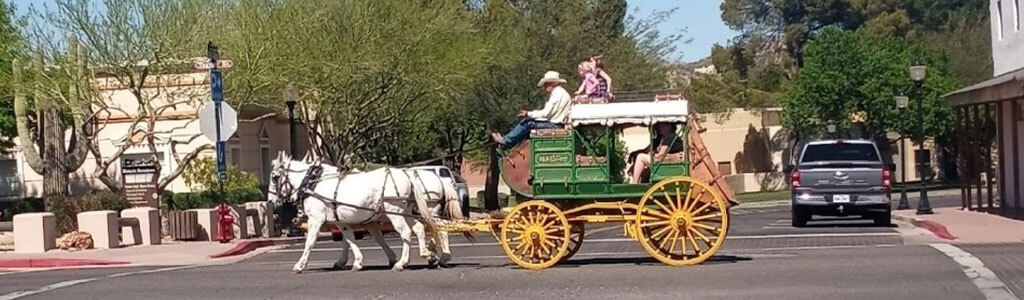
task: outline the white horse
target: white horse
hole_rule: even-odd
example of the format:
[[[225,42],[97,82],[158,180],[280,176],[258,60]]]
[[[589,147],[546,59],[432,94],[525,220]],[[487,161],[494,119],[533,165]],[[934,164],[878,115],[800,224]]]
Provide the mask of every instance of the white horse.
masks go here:
[[[325,222],[334,221],[344,225],[379,223],[383,217],[389,221],[402,240],[402,254],[393,267],[393,271],[401,271],[408,265],[410,244],[416,219],[412,217],[412,202],[422,211],[429,211],[426,201],[426,192],[422,185],[411,179],[409,175],[398,169],[382,168],[377,170],[361,173],[322,177],[309,196],[304,199],[303,206],[308,225],[304,250],[299,260],[293,267],[294,272],[299,273],[306,267],[311,250],[316,241],[320,228]],[[268,189],[268,202],[277,205],[296,194],[311,166],[303,161],[292,161],[290,157],[281,151],[271,174],[272,182]],[[354,235],[350,227],[343,225],[343,242],[342,267],[347,260],[348,247],[351,247],[355,260],[352,270],[356,271],[362,268],[362,254],[355,242]],[[425,226],[432,227],[430,222]],[[383,243],[382,237],[378,242]]]
[[[457,192],[453,184],[449,184],[438,174],[424,169],[392,169],[402,171],[409,175],[416,187],[422,187],[417,193],[417,197],[425,197],[428,212],[419,211],[422,216],[442,217],[453,219],[464,219]],[[426,229],[423,223],[418,219],[414,219],[412,227],[414,233],[417,237],[420,254],[430,265],[446,266],[451,258],[450,242],[448,233],[440,230],[437,235],[438,241],[427,239]],[[379,227],[368,227],[367,229],[388,257],[389,264],[395,264],[395,257],[394,253],[385,241]],[[335,167],[328,164],[320,164],[323,168],[322,178],[337,177],[340,171]],[[336,263],[334,268],[341,269],[346,265],[348,257],[346,250]],[[351,226],[344,224],[339,224],[343,230],[351,230]],[[312,163],[311,159],[307,157],[303,162]],[[467,238],[473,240],[471,236],[467,234]]]

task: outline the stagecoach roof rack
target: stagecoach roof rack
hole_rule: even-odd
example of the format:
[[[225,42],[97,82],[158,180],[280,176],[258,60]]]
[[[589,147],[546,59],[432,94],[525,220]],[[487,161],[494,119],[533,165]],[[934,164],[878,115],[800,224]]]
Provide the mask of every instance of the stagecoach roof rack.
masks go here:
[[[571,123],[575,126],[586,125],[600,125],[609,126],[626,124],[649,125],[660,122],[679,123],[686,122],[689,114],[688,100],[669,100],[667,101],[617,102],[598,104],[573,104],[570,116]]]

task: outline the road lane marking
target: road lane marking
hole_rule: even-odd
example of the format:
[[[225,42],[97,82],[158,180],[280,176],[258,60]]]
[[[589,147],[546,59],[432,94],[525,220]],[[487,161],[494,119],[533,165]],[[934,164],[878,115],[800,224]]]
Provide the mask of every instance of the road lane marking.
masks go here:
[[[955,261],[962,267],[965,274],[979,289],[984,296],[989,300],[1019,300],[1006,286],[998,277],[994,272],[987,268],[981,260],[971,254],[956,247],[950,244],[940,243],[934,243],[929,245]]]
[[[134,275],[148,274],[153,273],[171,271],[199,267],[203,265],[190,265],[188,266],[181,266],[164,268],[147,270],[127,272],[113,274],[89,278],[63,281],[44,286],[36,289],[23,290],[10,293],[4,295],[0,295],[0,300],[12,300],[45,292],[58,289],[77,285],[107,278],[115,278]]]
[[[796,234],[759,235],[751,236],[728,236],[726,240],[746,240],[769,239],[802,238],[841,237],[873,237],[896,236],[900,234],[893,232],[881,232],[879,233],[818,233]],[[589,244],[596,243],[635,242],[632,238],[608,238],[606,239],[588,239],[584,241]],[[487,242],[485,243],[461,243],[451,244],[450,247],[498,246],[502,244],[495,242]],[[300,248],[282,249],[268,251],[268,253],[298,253],[304,250]],[[311,252],[325,252],[342,251],[341,247],[332,247],[328,248],[314,248]],[[381,246],[359,246],[360,250],[382,250]],[[418,249],[417,245],[411,245],[411,249]],[[393,245],[390,247],[397,247]]]

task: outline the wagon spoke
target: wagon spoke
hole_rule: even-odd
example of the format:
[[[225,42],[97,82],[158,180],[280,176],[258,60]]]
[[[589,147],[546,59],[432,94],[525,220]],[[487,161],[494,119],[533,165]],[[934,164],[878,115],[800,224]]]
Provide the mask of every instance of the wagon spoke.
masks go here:
[[[701,230],[690,227],[691,228],[687,228],[688,231],[693,233],[699,237],[702,241],[710,247],[711,246],[711,242],[707,236],[700,232],[700,231]]]
[[[671,236],[661,243],[664,244],[665,241],[670,241],[669,244],[669,248],[667,252],[668,254],[672,254],[677,240],[677,237],[679,237],[680,233],[678,230],[675,230]],[[658,248],[664,249],[663,245]]]
[[[671,221],[667,220],[662,220],[664,221],[659,221],[642,224],[641,227],[660,226],[667,225]]]
[[[693,226],[701,228],[708,230],[712,232],[718,232],[719,230],[719,229],[714,227],[703,224],[701,223],[695,222],[690,224]]]
[[[668,212],[673,212],[674,210],[675,209],[670,209],[664,205],[659,201],[656,199],[652,199],[655,204],[660,207],[663,211]]]
[[[680,205],[680,207],[684,209],[684,210],[689,207],[691,196],[693,191],[693,184],[691,183],[687,189],[687,190],[685,198],[682,198]]]
[[[719,217],[723,216],[722,215],[720,212],[718,213],[717,213],[706,215],[701,216],[693,218],[692,221],[696,222],[697,221]]]
[[[695,215],[703,211],[713,204],[712,203],[711,201],[707,202],[702,206],[699,208],[695,210],[687,210],[691,212],[690,213]],[[696,200],[695,201],[696,203]]]
[[[681,253],[684,258],[687,254],[687,252],[686,239],[684,235],[683,237],[679,239],[679,240],[681,247]]]
[[[698,245],[695,238],[691,235],[687,235],[687,239],[689,240],[691,246],[694,248],[695,252],[696,255],[700,255],[701,251],[702,252],[700,247]]]
[[[688,193],[688,198],[687,200],[688,204],[686,208],[687,212],[693,209],[700,200],[700,199],[706,191],[703,187],[697,186],[695,186],[692,182],[690,185],[690,190]],[[690,198],[689,196],[693,195],[692,193],[696,188],[700,188],[700,191],[694,197]]]
[[[648,210],[648,213],[655,216],[659,217],[665,220],[670,220],[671,218],[671,216],[659,212]]]
[[[657,238],[668,231],[669,229],[673,229],[672,228],[671,226],[664,226],[662,229],[652,234],[651,237],[652,238],[656,239]]]
[[[663,195],[666,201],[668,201],[669,205],[671,208],[671,210],[667,208],[665,208],[662,204],[662,208],[667,212],[672,212],[676,210],[677,210],[674,199],[669,195],[667,191],[663,191]],[[655,202],[660,204],[660,202],[659,201],[655,201]]]

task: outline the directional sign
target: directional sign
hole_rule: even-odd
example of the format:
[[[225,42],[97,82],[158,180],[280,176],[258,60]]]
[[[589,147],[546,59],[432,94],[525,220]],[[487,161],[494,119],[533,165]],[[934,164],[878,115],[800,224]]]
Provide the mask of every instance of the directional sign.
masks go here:
[[[212,101],[217,102],[223,101],[223,73],[217,69],[213,69],[210,73],[211,91],[211,95]]]
[[[199,112],[200,126],[201,132],[212,141],[218,141],[216,129],[216,103],[211,101],[206,103],[205,107]],[[226,141],[236,132],[238,124],[237,121],[237,113],[229,104],[221,102],[221,110],[220,142]]]
[[[207,70],[214,69],[214,65],[218,69],[228,69],[233,66],[233,62],[230,60],[218,60],[215,64],[209,61],[199,61],[193,62],[193,68],[197,70]]]

